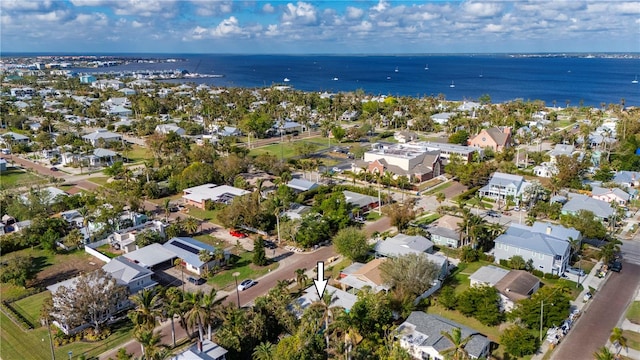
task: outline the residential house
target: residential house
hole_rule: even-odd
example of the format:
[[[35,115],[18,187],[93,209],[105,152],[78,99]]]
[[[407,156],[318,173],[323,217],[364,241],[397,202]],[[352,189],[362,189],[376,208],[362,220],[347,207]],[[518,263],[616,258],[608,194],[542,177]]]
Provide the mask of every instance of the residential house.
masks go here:
[[[288,120],[283,121],[281,120],[276,121],[271,130],[272,133],[280,135],[283,134],[297,134],[302,133],[305,129],[304,125],[297,122]]]
[[[233,136],[238,136],[242,135],[241,131],[235,127],[226,126],[221,129],[217,129],[217,134],[222,137]]]
[[[205,263],[201,260],[199,255],[202,250],[210,253],[208,254],[215,254],[216,250],[213,246],[204,243],[189,237],[173,237],[162,246],[174,253],[177,257],[181,259],[182,265],[185,269],[198,275],[203,275],[207,271],[215,267],[221,265],[218,260],[214,259]],[[224,261],[228,260],[230,254],[226,251]]]
[[[440,125],[444,125],[448,123],[449,119],[455,115],[455,113],[449,112],[442,112],[444,113],[439,113],[431,115],[431,120]]]
[[[210,183],[189,188],[183,190],[183,194],[182,198],[185,200],[186,204],[197,207],[201,209],[205,209],[207,201],[218,202],[228,204],[236,197],[245,195],[250,193],[249,191],[231,186],[225,185],[218,186],[214,184]]]
[[[539,177],[550,178],[556,174],[557,172],[557,168],[555,164],[544,162],[539,165],[536,165],[533,169],[534,176],[535,175]]]
[[[343,112],[344,113],[340,116],[340,120],[343,121],[354,121],[358,119],[359,115],[358,111],[354,110],[347,110]]]
[[[191,346],[185,350],[172,357],[171,360],[226,360],[226,355],[228,352],[226,349],[215,343],[207,339],[203,341],[197,340],[197,343]]]
[[[557,163],[557,158],[560,156],[567,156],[572,157],[575,152],[575,148],[573,145],[565,144],[556,144],[554,148],[555,149],[550,150],[548,154],[550,157],[550,162],[553,164]]]
[[[366,287],[370,288],[373,292],[388,291],[389,288],[382,279],[379,265],[387,261],[387,258],[378,258],[366,263],[361,263],[355,262],[341,271],[338,280],[343,290],[350,292],[355,294]]]
[[[343,193],[345,197],[346,202],[354,207],[359,209],[362,214],[367,212],[373,209],[378,207],[379,203],[379,198],[373,196],[361,194],[350,191],[345,190]]]
[[[91,166],[111,166],[119,158],[119,154],[114,151],[108,149],[100,148],[95,148],[92,155],[90,155],[87,157]]]
[[[407,143],[412,142],[418,139],[418,134],[414,132],[410,131],[403,130],[401,131],[396,131],[394,134],[394,139],[398,141],[400,143]]]
[[[435,245],[454,248],[461,246],[461,234],[459,229],[459,225],[462,220],[461,218],[449,215],[444,215],[430,225],[427,230],[431,236],[430,239]]]
[[[171,132],[173,132],[181,136],[186,134],[185,130],[175,124],[160,124],[156,126],[155,131],[157,133],[166,135],[167,134]]]
[[[15,144],[27,144],[30,142],[30,138],[27,136],[13,132],[5,132],[7,133],[0,134],[0,138],[4,144],[8,145]],[[8,140],[10,142],[7,142],[7,138]]]
[[[525,181],[524,177],[519,175],[513,175],[499,172],[495,172],[487,185],[486,185],[479,190],[480,196],[491,198],[495,200],[505,200],[509,196],[513,197],[513,201],[518,201],[519,197],[523,195],[525,190],[530,184],[529,182]]]
[[[592,198],[606,202],[610,204],[613,202],[621,206],[625,206],[629,202],[631,195],[623,190],[618,188],[613,188],[609,189],[596,186],[592,186],[592,190],[591,195]]]
[[[456,110],[460,112],[470,112],[474,113],[477,110],[483,107],[483,105],[477,102],[469,101],[463,101],[463,105],[462,103]]]
[[[400,342],[400,346],[407,350],[415,359],[436,359],[441,360],[445,358],[444,352],[452,348],[454,345],[443,333],[451,333],[456,328],[460,329],[462,339],[471,338],[464,346],[465,351],[471,359],[487,358],[490,354],[491,346],[490,340],[476,330],[467,327],[450,320],[437,315],[427,314],[423,312],[413,311],[409,316],[396,330],[396,337]]]
[[[155,220],[135,223],[136,215],[142,215],[143,214],[129,213],[131,214],[125,215],[127,219],[133,218],[133,226],[122,230],[117,231],[108,236],[109,241],[114,248],[124,251],[125,254],[133,251],[137,249],[136,240],[138,234],[148,231],[152,231],[158,233],[164,238],[165,234],[164,230],[165,226],[163,222]]]
[[[577,215],[582,210],[587,210],[592,212],[595,216],[597,218],[601,220],[607,220],[615,214],[614,208],[607,202],[581,194],[571,193],[568,196],[569,200],[564,204],[561,210],[563,215]]]
[[[640,186],[640,172],[634,171],[618,171],[614,173],[614,176],[611,182],[626,187],[632,188]]]
[[[341,307],[348,312],[358,300],[356,295],[342,290],[328,284],[325,289],[325,294],[329,294],[333,300],[331,306]],[[290,308],[291,311],[299,318],[300,318],[306,309],[314,303],[320,301],[320,298],[314,284],[304,291],[304,294],[298,298],[294,300]]]
[[[489,148],[494,151],[499,152],[511,146],[512,142],[511,133],[511,127],[493,127],[486,129],[482,129],[478,135],[468,140],[469,146],[485,149],[485,148]]]
[[[372,150],[365,152],[364,157],[364,161],[355,161],[353,171],[360,172],[360,165],[369,172],[375,174],[383,174],[389,171],[394,177],[405,176],[412,181],[417,181],[422,182],[441,175],[444,171],[444,167],[439,150],[429,150],[417,144],[401,144],[386,146],[379,144],[372,144]]]
[[[294,192],[298,193],[312,190],[318,188],[319,186],[317,183],[303,179],[294,178],[285,185],[295,191]]]
[[[117,141],[122,141],[122,137],[121,135],[110,132],[105,129],[99,129],[94,132],[82,136],[82,139],[88,142],[93,146],[98,146],[100,141],[103,140],[105,143]]]
[[[374,252],[376,257],[388,257],[393,258],[411,253],[416,254],[422,254],[427,257],[427,259],[433,262],[441,269],[437,279],[443,280],[448,274],[448,268],[449,262],[444,256],[432,254],[433,250],[433,243],[424,237],[419,235],[415,236],[410,236],[403,234],[399,234],[393,237],[383,240],[379,240],[374,247]]]
[[[421,146],[430,151],[440,151],[440,156],[445,164],[450,160],[452,156],[457,156],[462,162],[467,163],[473,161],[474,154],[478,153],[478,154],[482,159],[483,153],[482,149],[466,146],[454,144],[447,143],[429,142],[421,142],[417,144]]]
[[[78,78],[80,79],[80,83],[85,84],[91,84],[96,81],[97,81],[96,77],[92,75],[82,75]]]
[[[101,268],[108,274],[116,280],[117,285],[126,286],[129,295],[133,295],[143,289],[152,288],[158,284],[151,277],[153,273],[149,270],[138,265],[122,257],[116,257]],[[90,326],[88,323],[83,323],[84,319],[76,320],[67,319],[63,314],[56,312],[56,306],[60,303],[57,299],[57,293],[60,288],[64,287],[70,290],[74,290],[77,285],[79,277],[75,277],[46,287],[52,293],[53,305],[54,310],[50,313],[54,319],[53,324],[59,327],[65,334],[70,335],[74,334]],[[104,314],[104,320],[131,307],[132,303],[127,296],[120,299],[114,299],[114,307]]]
[[[158,243],[154,243],[123,254],[122,256],[135,263],[145,268],[152,270],[168,268],[174,265],[174,261],[178,256],[176,253]]]
[[[495,244],[494,255],[496,263],[502,260],[508,260],[517,255],[522,257],[525,261],[532,260],[535,269],[548,273],[559,275],[563,274],[568,265],[571,247],[568,239],[581,240],[581,233],[575,229],[549,223],[537,222],[532,226],[528,226],[512,223],[503,234],[499,236],[494,240]]]
[[[488,265],[480,268],[473,273],[469,277],[471,286],[494,286],[504,277],[509,273],[509,270],[505,269],[492,265]]]
[[[528,298],[540,288],[540,280],[535,276],[524,270],[512,270],[499,280],[494,286],[499,292],[501,299],[501,309],[506,312],[511,312],[519,301]]]
[[[42,199],[41,198],[41,202],[48,205],[52,205],[61,197],[65,197],[69,194],[60,189],[51,186],[39,189],[33,188],[29,191],[21,194],[20,197],[25,204],[29,204],[29,196],[32,192],[40,195]]]
[[[101,90],[105,90],[110,88],[116,90],[118,90],[124,87],[124,83],[118,80],[103,79],[99,80],[98,80],[91,83],[91,87],[93,87]]]

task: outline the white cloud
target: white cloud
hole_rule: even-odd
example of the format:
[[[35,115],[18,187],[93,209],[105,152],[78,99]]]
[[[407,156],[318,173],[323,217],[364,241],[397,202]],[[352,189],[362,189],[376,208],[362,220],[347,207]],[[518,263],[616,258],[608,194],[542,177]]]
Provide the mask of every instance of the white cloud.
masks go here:
[[[0,3],[0,8],[7,10],[14,10],[25,11],[34,10],[49,9],[52,4],[50,0],[43,1],[39,0],[2,0]]]
[[[502,4],[497,3],[493,2],[488,3],[470,2],[466,2],[461,6],[468,15],[484,18],[482,17],[491,17],[498,16],[501,12],[503,8]]]
[[[372,30],[373,30],[373,25],[371,22],[367,21],[363,21],[359,24],[354,26],[351,26],[349,30],[359,32],[368,32]]]
[[[292,23],[304,25],[312,25],[317,23],[317,12],[316,8],[312,5],[308,3],[304,2],[299,2],[295,5],[290,3],[286,5],[285,11],[282,15],[283,22],[288,23]]]
[[[262,10],[265,14],[266,13],[270,14],[275,12],[275,9],[273,5],[269,3],[267,3],[263,5]]]
[[[389,3],[383,0],[380,0],[377,5],[373,6],[371,9],[374,11],[379,12],[383,12],[390,7]]]
[[[504,28],[502,25],[493,24],[489,24],[485,26],[484,30],[487,32],[502,32]]]
[[[356,7],[349,6],[346,10],[346,15],[347,19],[354,20],[356,20],[361,19],[364,14],[364,10]]]

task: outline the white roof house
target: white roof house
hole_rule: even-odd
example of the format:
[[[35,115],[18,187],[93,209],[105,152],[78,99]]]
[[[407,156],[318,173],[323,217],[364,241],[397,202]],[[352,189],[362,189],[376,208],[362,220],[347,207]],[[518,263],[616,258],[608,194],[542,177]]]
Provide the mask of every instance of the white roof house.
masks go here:
[[[497,283],[509,273],[509,270],[498,267],[493,265],[488,265],[480,268],[472,274],[470,276],[470,284],[473,286],[482,285],[486,285],[493,286]]]
[[[517,200],[518,196],[523,194],[525,189],[532,184],[525,180],[523,176],[503,173],[495,172],[487,185],[486,185],[479,190],[480,194],[483,196],[489,197],[493,199],[504,199],[508,196],[513,196],[514,200]]]
[[[82,136],[82,139],[89,142],[94,146],[96,146],[99,140],[102,139],[106,142],[117,141],[121,141],[123,136],[110,132],[105,129],[99,129],[94,132]]]
[[[303,179],[291,179],[286,185],[290,188],[294,190],[294,191],[301,192],[312,190],[318,187],[319,186],[317,183]]]
[[[376,253],[386,257],[394,257],[411,253],[429,253],[433,252],[434,243],[423,236],[418,235],[414,236],[411,236],[403,234],[399,234],[395,236],[376,243],[375,248]]]
[[[171,261],[177,257],[177,254],[157,243],[154,243],[122,255],[126,258],[133,262],[138,264],[143,267],[148,268],[152,268],[160,264]]]
[[[332,306],[338,306],[343,308],[348,311],[350,310],[357,300],[357,295],[341,290],[330,285],[326,285],[325,294],[328,293],[335,299],[332,304]],[[301,317],[305,309],[315,302],[320,300],[315,286],[310,286],[301,297],[297,298],[292,305],[292,309],[297,317]]]
[[[228,352],[226,349],[215,343],[207,339],[203,341],[195,344],[191,346],[186,350],[178,354],[171,358],[171,360],[225,360]]]
[[[607,219],[613,215],[615,211],[608,202],[589,197],[586,195],[572,193],[568,195],[569,199],[562,208],[562,213],[566,215],[567,214],[575,215],[581,210],[587,210],[592,212],[597,217],[601,219]]]
[[[216,250],[214,247],[189,237],[174,237],[161,246],[163,247],[176,255],[176,257],[180,258],[185,269],[201,276],[207,267],[209,269],[216,265],[217,261],[213,260],[206,263],[200,260],[199,253],[203,250],[213,254]],[[225,252],[225,260],[231,255],[227,252]]]
[[[249,191],[231,186],[225,185],[218,186],[215,184],[209,183],[202,185],[185,189],[184,188],[182,198],[190,205],[192,205],[204,209],[206,201],[220,202],[229,203],[234,197],[246,195],[250,193]]]
[[[174,132],[179,135],[185,135],[185,130],[178,126],[174,124],[160,124],[156,126],[155,131],[156,132],[162,134],[167,134],[171,132]]]

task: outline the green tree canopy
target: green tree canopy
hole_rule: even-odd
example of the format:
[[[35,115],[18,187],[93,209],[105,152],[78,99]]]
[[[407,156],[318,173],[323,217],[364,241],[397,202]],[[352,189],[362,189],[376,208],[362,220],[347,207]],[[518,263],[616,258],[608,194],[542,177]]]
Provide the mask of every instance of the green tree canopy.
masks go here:
[[[366,235],[363,231],[355,227],[348,227],[338,231],[332,240],[337,252],[354,261],[362,260],[366,256],[370,249]]]
[[[382,263],[379,267],[383,281],[388,285],[396,290],[400,294],[409,295],[409,294],[417,296],[423,293],[432,286],[433,281],[437,279],[441,269],[440,267],[430,260],[423,254],[410,253],[396,258],[388,259]]]

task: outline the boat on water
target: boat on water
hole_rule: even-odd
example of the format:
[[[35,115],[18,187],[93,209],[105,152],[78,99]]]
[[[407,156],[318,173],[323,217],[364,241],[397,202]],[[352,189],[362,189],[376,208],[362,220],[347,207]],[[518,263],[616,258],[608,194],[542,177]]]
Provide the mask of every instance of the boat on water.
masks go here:
[[[340,80],[339,79],[338,77],[335,77],[331,80],[336,81]]]
[[[638,76],[636,75],[634,80],[632,80],[633,85],[634,84],[638,84]]]
[[[387,76],[387,80],[391,80],[391,77],[389,76]]]
[[[397,66],[395,69],[396,74],[398,71],[399,73],[399,70]]]
[[[426,64],[424,70],[429,70],[428,64]]]
[[[285,77],[283,81],[285,82],[289,82],[290,80],[290,79]]]
[[[455,85],[453,80],[449,86],[451,88],[455,88]]]
[[[484,77],[483,76],[482,70],[479,75],[480,78]]]

